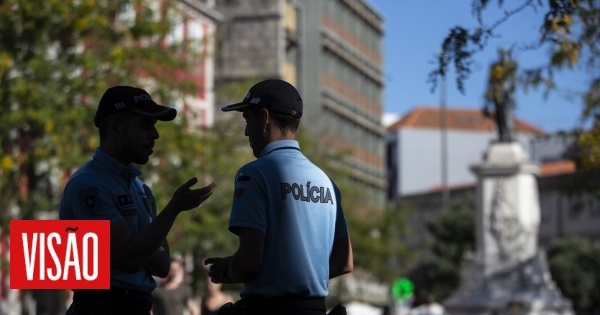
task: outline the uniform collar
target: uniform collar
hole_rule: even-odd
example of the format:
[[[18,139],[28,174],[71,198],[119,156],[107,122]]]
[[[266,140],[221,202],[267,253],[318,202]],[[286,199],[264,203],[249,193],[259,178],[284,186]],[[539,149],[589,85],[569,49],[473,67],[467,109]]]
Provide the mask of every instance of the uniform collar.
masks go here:
[[[140,170],[131,164],[127,165],[124,165],[108,154],[99,148],[96,148],[93,158],[97,161],[105,166],[108,172],[116,176],[120,176],[128,179],[139,176],[143,173]]]
[[[260,158],[261,157],[265,156],[278,149],[293,149],[300,150],[299,143],[295,140],[280,140],[269,143],[265,146],[261,152]]]

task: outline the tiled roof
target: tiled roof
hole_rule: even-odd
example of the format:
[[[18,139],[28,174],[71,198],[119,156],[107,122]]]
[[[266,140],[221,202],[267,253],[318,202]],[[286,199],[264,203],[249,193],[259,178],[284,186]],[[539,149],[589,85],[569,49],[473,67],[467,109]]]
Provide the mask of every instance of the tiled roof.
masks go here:
[[[565,161],[546,162],[540,165],[540,176],[544,177],[545,176],[551,176],[565,174],[574,173],[576,170],[576,166],[574,162],[565,160]]]
[[[447,108],[447,128],[454,130],[479,131],[486,132],[495,130],[495,122],[492,118],[484,116],[481,110],[471,109],[467,109]],[[409,113],[387,128],[388,131],[407,128],[426,128],[437,129],[441,128],[441,109],[438,107],[430,107],[420,106],[415,108]],[[515,129],[518,133],[541,135],[545,134],[544,131],[530,124],[515,117],[514,121],[515,125]]]

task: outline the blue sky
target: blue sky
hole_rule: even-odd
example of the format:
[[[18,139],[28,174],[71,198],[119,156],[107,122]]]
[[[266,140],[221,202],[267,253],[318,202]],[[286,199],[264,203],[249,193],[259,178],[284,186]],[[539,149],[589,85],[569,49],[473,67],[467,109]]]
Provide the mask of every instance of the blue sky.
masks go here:
[[[453,26],[459,25],[468,27],[477,25],[476,19],[471,13],[471,0],[367,0],[383,15],[385,32],[384,39],[384,74],[385,78],[384,101],[384,112],[400,115],[406,114],[413,108],[420,105],[440,106],[440,92],[439,88],[433,93],[427,80],[429,72],[434,68],[433,61],[441,46],[443,40]],[[545,99],[541,91],[517,92],[516,116],[548,132],[566,131],[581,126],[580,115],[583,104],[580,99],[567,98],[565,91],[583,92],[588,85],[589,78],[584,71],[576,69],[562,71],[556,75],[561,91],[552,93]],[[539,36],[539,26],[543,16],[543,10],[535,11],[529,8],[502,25],[498,30],[499,37],[490,41],[486,49],[475,56],[471,77],[465,82],[466,90],[464,95],[459,92],[454,81],[453,73],[449,76],[447,86],[447,102],[449,108],[467,108],[480,109],[484,103],[483,98],[489,66],[496,59],[499,47],[508,47],[517,40],[522,43],[533,43]],[[543,65],[549,61],[545,51],[533,51],[517,50],[513,56],[524,66]],[[484,13],[484,21],[491,23],[501,16],[501,12],[497,8],[497,1],[491,1],[490,7]],[[521,2],[504,1],[506,10]]]

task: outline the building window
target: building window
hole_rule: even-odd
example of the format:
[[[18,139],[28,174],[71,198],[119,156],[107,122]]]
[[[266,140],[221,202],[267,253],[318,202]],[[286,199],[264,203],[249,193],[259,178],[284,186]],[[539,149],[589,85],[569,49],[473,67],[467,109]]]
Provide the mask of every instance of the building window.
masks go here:
[[[546,223],[550,221],[551,214],[552,210],[551,208],[552,204],[551,196],[546,196],[545,198],[541,198],[540,203],[540,217],[541,223]]]
[[[595,218],[600,218],[600,197],[595,194],[594,194],[590,196],[589,201],[589,207],[590,217]]]
[[[574,196],[572,196],[568,197],[568,214],[569,218],[574,219],[578,218],[585,209],[585,204],[582,199],[582,196],[578,195]]]

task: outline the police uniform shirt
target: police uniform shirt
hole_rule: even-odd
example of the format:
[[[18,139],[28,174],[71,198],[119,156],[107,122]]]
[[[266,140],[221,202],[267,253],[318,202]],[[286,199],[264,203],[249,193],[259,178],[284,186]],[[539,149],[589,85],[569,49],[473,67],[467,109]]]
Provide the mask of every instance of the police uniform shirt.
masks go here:
[[[73,174],[66,186],[61,201],[59,216],[64,220],[108,220],[112,223],[122,220],[126,222],[132,235],[136,234],[156,217],[156,204],[150,189],[137,176],[141,175],[140,171],[132,165],[125,166],[99,148],[95,152],[93,158]],[[153,277],[142,268],[135,273],[126,273],[111,265],[111,288],[115,288],[150,292],[155,289],[156,283]]]
[[[257,295],[269,297],[291,295],[310,297],[326,297],[328,293],[327,285],[329,277],[329,260],[334,239],[346,236],[348,232],[346,223],[340,203],[339,191],[327,175],[304,156],[300,151],[298,142],[293,140],[282,140],[267,144],[258,159],[243,166],[237,173],[231,214],[229,224],[230,231],[237,234],[240,227],[257,229],[265,234],[265,244],[262,264],[256,277],[250,282],[245,283],[241,296]]]

